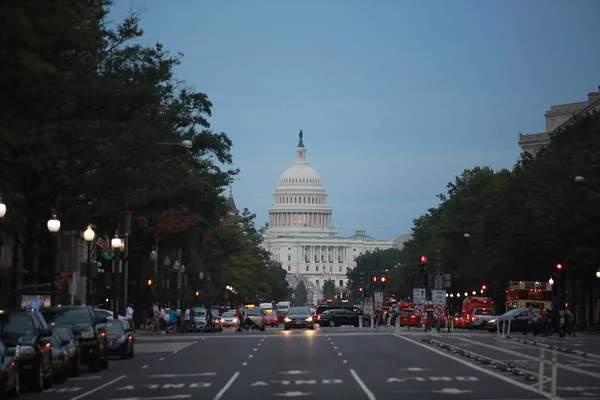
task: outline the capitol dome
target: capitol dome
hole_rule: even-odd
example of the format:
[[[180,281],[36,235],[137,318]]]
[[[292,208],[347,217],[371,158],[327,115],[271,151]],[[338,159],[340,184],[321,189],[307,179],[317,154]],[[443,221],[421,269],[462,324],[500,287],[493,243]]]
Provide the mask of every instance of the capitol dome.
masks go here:
[[[327,194],[323,186],[321,176],[306,160],[306,149],[303,142],[303,132],[300,131],[298,144],[296,150],[296,158],[292,165],[285,170],[280,177],[278,186],[274,194],[274,202],[269,211],[269,228],[270,234],[284,235],[312,234],[322,236],[333,236],[338,234],[332,227],[332,210],[327,205]]]

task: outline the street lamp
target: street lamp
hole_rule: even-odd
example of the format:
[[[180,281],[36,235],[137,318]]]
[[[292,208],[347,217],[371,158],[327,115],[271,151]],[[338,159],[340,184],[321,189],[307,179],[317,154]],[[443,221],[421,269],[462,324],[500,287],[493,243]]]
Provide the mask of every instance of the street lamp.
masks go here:
[[[120,257],[120,252],[122,241],[118,234],[118,230],[116,230],[114,236],[111,240],[111,247],[115,252],[115,282],[114,295],[113,313],[113,317],[116,321],[118,318],[118,303],[120,287]]]
[[[7,208],[3,201],[2,200],[1,196],[0,199],[0,219],[1,219],[5,216],[7,209]]]
[[[476,295],[476,291],[472,291],[472,295]]]
[[[61,225],[60,221],[57,216],[56,210],[52,208],[52,214],[50,218],[47,223],[47,228],[50,233],[55,237],[55,254],[53,267],[52,282],[52,296],[53,304],[58,304],[59,288],[59,282],[58,284],[60,278],[59,273],[60,256],[59,252],[60,244],[60,237],[57,233],[59,232]]]
[[[183,140],[180,142],[180,146],[184,148],[188,149],[192,148],[193,144],[192,141],[188,140]]]
[[[202,271],[201,271],[198,276],[200,280],[203,280],[204,279],[204,275]]]
[[[598,270],[595,275],[596,275],[597,278],[600,279],[600,269],[598,269]]]
[[[150,258],[152,261],[156,261],[158,259],[158,255],[154,247],[153,248],[153,249],[151,253],[150,254]]]
[[[583,176],[576,176],[574,179],[575,182],[577,183],[581,183],[586,181],[586,178]]]
[[[554,284],[554,280],[551,276],[550,279],[549,278],[548,283],[552,286]]]
[[[87,254],[86,277],[86,304],[91,304],[91,298],[90,300],[91,290],[91,246],[95,238],[95,233],[90,223],[84,232],[83,237],[87,245]]]

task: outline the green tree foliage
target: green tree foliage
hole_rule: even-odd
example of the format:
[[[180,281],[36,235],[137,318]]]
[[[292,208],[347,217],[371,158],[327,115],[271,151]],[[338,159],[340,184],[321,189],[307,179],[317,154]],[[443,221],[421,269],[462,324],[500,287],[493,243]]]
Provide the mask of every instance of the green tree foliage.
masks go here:
[[[330,279],[324,281],[322,288],[323,296],[323,298],[327,299],[331,299],[335,297],[336,295],[336,286],[334,281]]]
[[[302,306],[308,302],[308,291],[306,287],[303,282],[301,282],[295,287],[294,292],[294,305],[298,306]]]
[[[0,191],[9,211],[0,229],[21,239],[24,269],[32,271],[36,258],[44,258],[48,234],[45,225],[52,209],[56,208],[64,230],[82,231],[89,222],[95,223],[98,235],[111,234],[120,227],[124,214],[133,215],[133,228],[129,243],[130,282],[135,285],[149,278],[153,269],[148,254],[159,241],[159,266],[166,256],[176,260],[180,248],[191,284],[186,289],[203,287],[216,301],[222,297],[225,285],[229,284],[245,295],[285,300],[288,290],[284,272],[260,247],[260,237],[254,228],[251,214],[242,215],[239,221],[230,221],[223,192],[237,171],[226,167],[231,164],[231,141],[225,133],[212,130],[209,121],[213,106],[205,94],[191,89],[174,75],[182,55],[172,56],[162,45],[146,46],[138,44],[143,33],[139,26],[139,17],[135,13],[116,25],[107,19],[111,0],[8,1],[0,3],[0,14],[4,17],[0,29],[0,147],[0,159],[7,168],[0,169]],[[195,282],[200,270],[212,275],[211,281]],[[29,273],[25,279],[37,283],[38,276]],[[191,141],[191,149],[178,146],[184,140]],[[164,278],[174,279],[172,271],[163,270]],[[49,257],[38,264],[49,269]]]
[[[548,280],[557,263],[563,263],[573,286],[578,282],[588,285],[600,263],[600,251],[597,245],[597,238],[600,234],[600,210],[597,206],[600,196],[600,114],[594,114],[579,118],[552,136],[551,144],[533,159],[525,154],[512,170],[494,171],[486,167],[477,167],[464,171],[449,184],[447,193],[439,195],[440,205],[414,220],[413,236],[399,253],[398,261],[400,266],[392,271],[404,275],[405,281],[412,281],[413,274],[420,285],[422,278],[419,262],[422,254],[429,258],[426,272],[433,273],[433,250],[440,249],[443,256],[443,272],[452,273],[452,290],[458,292],[475,290],[485,283],[501,298],[508,280]],[[378,258],[366,253],[359,263],[355,271],[381,268]],[[395,287],[397,278],[390,276],[390,284]],[[586,177],[577,183],[576,176]],[[349,276],[354,281],[354,271]]]

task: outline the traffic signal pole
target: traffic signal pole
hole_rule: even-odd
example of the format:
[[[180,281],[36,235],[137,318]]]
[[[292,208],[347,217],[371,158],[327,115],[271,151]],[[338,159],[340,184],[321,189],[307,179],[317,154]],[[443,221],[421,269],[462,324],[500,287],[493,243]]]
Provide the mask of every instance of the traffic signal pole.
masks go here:
[[[435,290],[441,290],[443,285],[442,284],[441,266],[442,267],[441,251],[437,249],[434,253],[434,266],[436,269],[436,274],[435,278],[434,285]],[[440,332],[441,328],[441,320],[439,316],[437,318],[437,331]]]

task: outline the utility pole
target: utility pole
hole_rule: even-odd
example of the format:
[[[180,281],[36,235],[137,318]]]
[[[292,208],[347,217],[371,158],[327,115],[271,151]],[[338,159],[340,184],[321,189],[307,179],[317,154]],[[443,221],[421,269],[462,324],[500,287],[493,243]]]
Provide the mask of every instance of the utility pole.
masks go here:
[[[443,285],[442,282],[442,277],[441,273],[442,263],[441,250],[434,250],[434,266],[436,270],[434,285],[434,290],[441,290]],[[437,320],[437,331],[440,332],[441,319],[438,315]]]

